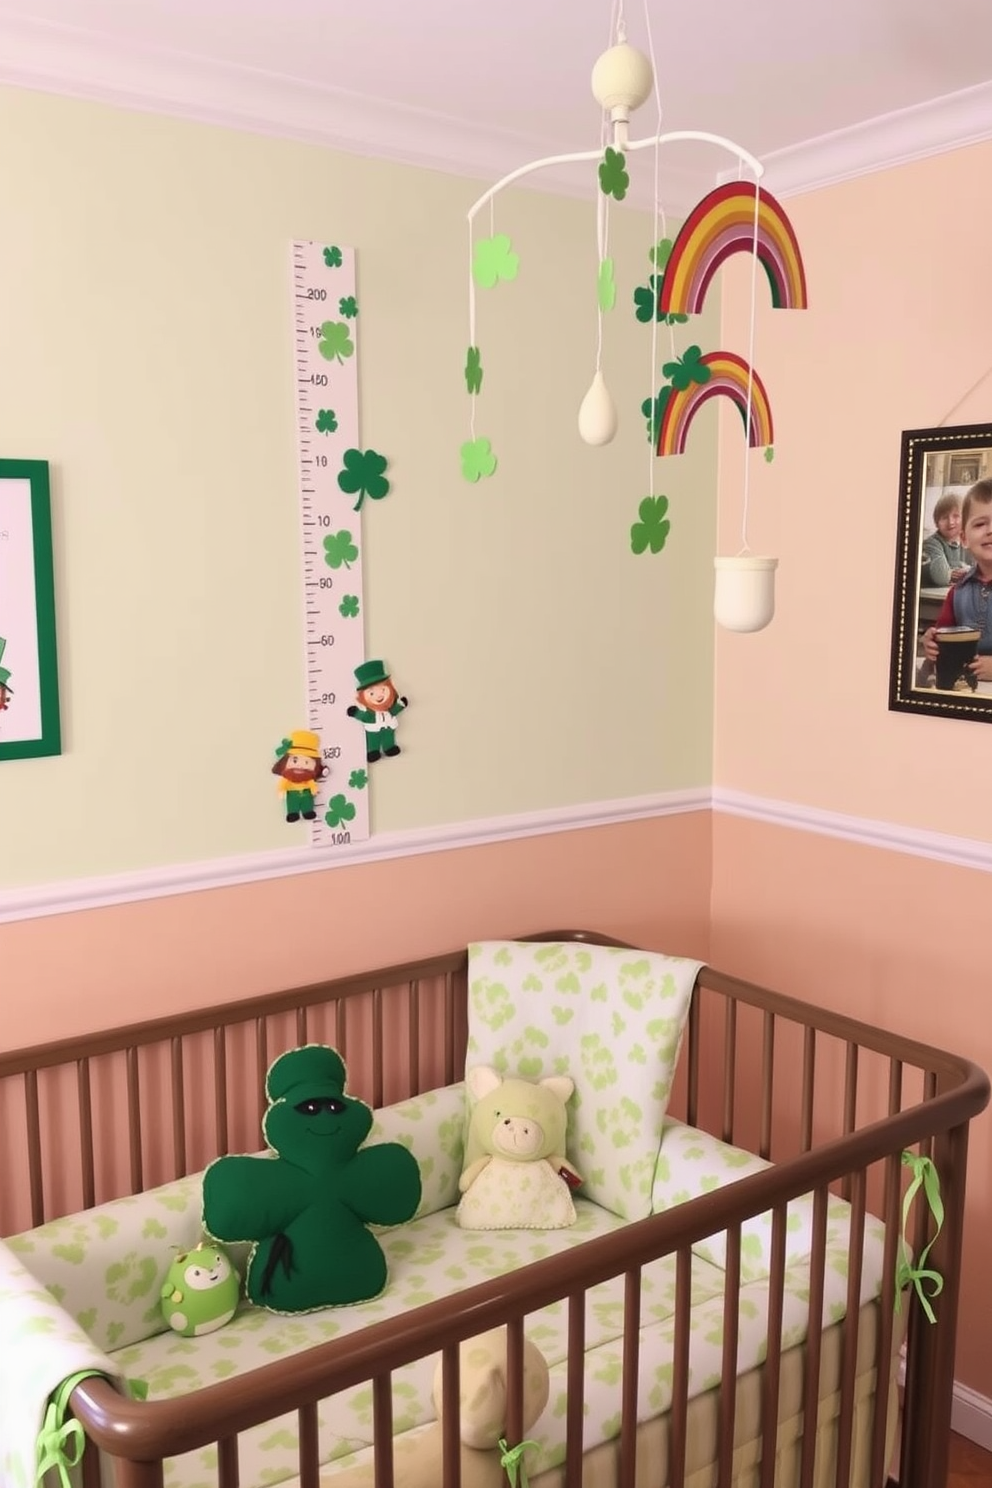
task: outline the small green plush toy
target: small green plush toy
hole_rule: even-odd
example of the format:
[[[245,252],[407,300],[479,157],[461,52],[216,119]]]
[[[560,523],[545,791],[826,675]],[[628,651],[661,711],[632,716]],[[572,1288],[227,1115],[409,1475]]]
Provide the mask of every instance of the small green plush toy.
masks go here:
[[[172,1262],[161,1290],[161,1307],[164,1320],[175,1332],[185,1337],[199,1336],[217,1330],[233,1318],[237,1308],[240,1290],[240,1278],[223,1250],[202,1240],[193,1250],[178,1254]]]
[[[374,1121],[370,1107],[345,1094],[346,1069],[336,1049],[312,1044],[283,1054],[271,1065],[266,1080],[267,1109],[262,1124],[269,1155],[220,1157],[205,1170],[203,1186],[203,1222],[208,1234],[222,1241],[254,1241],[246,1275],[246,1294],[252,1302],[275,1312],[292,1313],[368,1300],[382,1293],[388,1272],[383,1251],[366,1224],[395,1225],[414,1217],[421,1198],[420,1168],[410,1151],[395,1141],[362,1147]]]

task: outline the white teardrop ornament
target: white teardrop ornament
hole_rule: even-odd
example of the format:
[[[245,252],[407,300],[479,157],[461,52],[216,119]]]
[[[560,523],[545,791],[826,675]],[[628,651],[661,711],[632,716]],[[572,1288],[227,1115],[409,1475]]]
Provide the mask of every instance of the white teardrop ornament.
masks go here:
[[[581,403],[578,415],[578,425],[580,436],[585,443],[594,446],[605,445],[613,439],[617,431],[618,423],[617,410],[601,371],[597,371],[590,387]]]

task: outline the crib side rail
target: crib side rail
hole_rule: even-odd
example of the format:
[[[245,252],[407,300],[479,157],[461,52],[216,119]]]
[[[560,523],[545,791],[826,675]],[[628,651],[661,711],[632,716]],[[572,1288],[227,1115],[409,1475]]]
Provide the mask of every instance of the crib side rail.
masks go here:
[[[617,1276],[631,1275],[662,1255],[687,1254],[691,1246],[717,1232],[736,1229],[748,1219],[771,1210],[783,1214],[788,1201],[813,1191],[825,1193],[831,1183],[883,1160],[932,1135],[962,1130],[987,1100],[987,1083],[979,1071],[956,1089],[778,1167],[769,1168],[701,1198],[462,1292],[454,1309],[449,1299],[427,1304],[393,1319],[208,1387],[194,1397],[142,1404],[123,1399],[105,1380],[87,1379],[73,1393],[73,1410],[91,1439],[114,1458],[144,1464],[196,1449],[346,1389],[383,1378],[401,1366],[580,1293]]]

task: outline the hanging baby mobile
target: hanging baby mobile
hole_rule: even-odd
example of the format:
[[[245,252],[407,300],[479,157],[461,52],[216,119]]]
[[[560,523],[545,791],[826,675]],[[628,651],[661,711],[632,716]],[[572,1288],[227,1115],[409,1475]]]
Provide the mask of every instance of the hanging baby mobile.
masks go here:
[[[661,109],[648,2],[643,10],[650,58],[627,43],[623,3],[614,3],[613,43],[592,68],[592,92],[603,110],[601,148],[537,160],[510,173],[484,193],[468,212],[469,260],[469,344],[463,373],[470,402],[469,439],[460,446],[463,478],[474,483],[495,474],[498,456],[479,419],[485,375],[477,312],[477,291],[489,292],[516,278],[521,264],[508,234],[496,231],[495,199],[504,188],[535,172],[566,163],[596,163],[597,333],[593,380],[578,410],[579,437],[593,447],[610,443],[618,430],[618,413],[602,372],[604,316],[614,308],[618,291],[610,249],[610,203],[624,201],[630,186],[629,155],[654,147],[654,220],[648,256],[653,271],[633,293],[636,318],[650,325],[650,394],[641,406],[649,443],[648,495],[641,500],[629,537],[633,553],[661,552],[670,531],[667,497],[655,491],[655,458],[682,455],[696,414],[711,398],[727,398],[739,409],[743,425],[742,551],[731,557],[716,557],[715,619],[726,628],[743,631],[761,630],[773,617],[775,558],[752,554],[746,540],[751,450],[763,449],[766,462],[773,459],[773,420],[766,389],[754,366],[755,314],[759,263],[766,276],[774,309],[806,309],[805,271],[795,232],[782,206],[761,186],[762,162],[729,138],[701,131],[661,132]],[[739,252],[751,256],[749,343],[746,356],[731,350],[704,351],[691,340],[679,354],[674,331],[702,310],[708,288],[723,262]],[[686,140],[712,144],[736,157],[741,179],[716,187],[692,210],[672,240],[665,235],[659,185],[661,146]],[[628,134],[630,115],[654,94],[658,120],[654,135],[632,141]],[[664,380],[657,392],[658,326],[667,329],[670,351],[660,369]],[[476,236],[476,217],[489,206],[489,237]]]

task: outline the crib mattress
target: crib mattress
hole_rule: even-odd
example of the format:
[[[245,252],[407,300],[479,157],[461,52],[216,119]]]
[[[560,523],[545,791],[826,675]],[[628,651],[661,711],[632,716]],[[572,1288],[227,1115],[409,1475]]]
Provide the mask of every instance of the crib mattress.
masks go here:
[[[148,1382],[150,1399],[180,1396],[222,1379],[453,1293],[623,1226],[623,1220],[580,1198],[575,1226],[559,1231],[468,1232],[457,1226],[452,1208],[432,1214],[379,1237],[390,1261],[390,1283],[383,1296],[367,1304],[289,1318],[250,1307],[219,1332],[189,1341],[166,1332],[111,1355],[121,1372]],[[586,1312],[586,1407],[583,1449],[611,1458],[619,1426],[622,1348],[623,1278],[617,1278],[589,1291]],[[676,1260],[670,1256],[643,1268],[638,1417],[644,1423],[664,1415],[671,1405]],[[567,1308],[563,1301],[529,1318],[526,1332],[543,1351],[551,1369],[551,1394],[544,1414],[528,1436],[538,1444],[528,1456],[531,1479],[558,1488],[564,1453]],[[703,1396],[720,1379],[724,1271],[699,1255],[693,1261],[689,1396]],[[328,1488],[340,1477],[331,1467],[359,1466],[372,1442],[372,1395],[367,1386],[325,1401],[320,1409],[320,1458]],[[295,1413],[239,1436],[240,1480],[244,1488],[292,1482],[298,1471]],[[431,1387],[437,1355],[394,1372],[394,1429],[399,1439],[434,1420]],[[746,1374],[761,1364],[766,1340],[767,1283],[756,1279],[741,1287],[738,1374]],[[838,1205],[832,1217],[824,1305],[825,1326],[844,1314],[846,1293],[846,1205]],[[785,1278],[783,1342],[786,1347],[802,1342],[807,1324],[807,1266],[790,1263]],[[172,1458],[166,1466],[166,1488],[214,1488],[215,1449]],[[877,1293],[882,1264],[879,1235],[868,1234],[860,1300],[866,1304]]]

